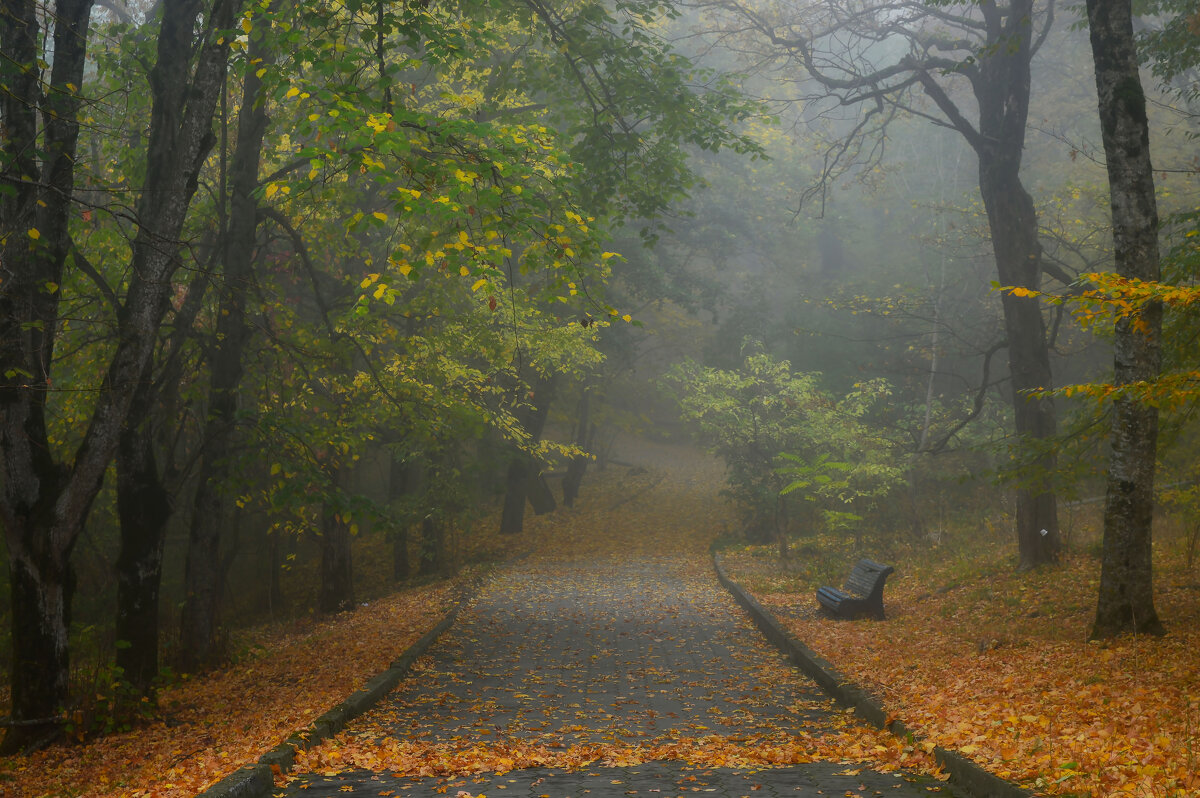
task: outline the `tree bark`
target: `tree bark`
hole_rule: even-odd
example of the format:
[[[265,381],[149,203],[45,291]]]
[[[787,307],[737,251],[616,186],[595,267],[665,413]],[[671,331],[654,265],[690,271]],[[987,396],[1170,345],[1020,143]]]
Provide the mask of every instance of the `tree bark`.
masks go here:
[[[353,582],[351,535],[349,524],[332,508],[327,505],[323,510],[321,532],[320,585],[318,599],[318,612],[328,614],[353,610],[355,606]]]
[[[268,535],[268,562],[270,570],[267,597],[268,611],[272,618],[284,608],[285,599],[282,588],[280,576],[283,565],[281,534],[277,531],[270,531]]]
[[[393,569],[393,581],[401,582],[407,579],[411,570],[408,528],[407,523],[397,523],[390,531],[392,537]],[[409,477],[409,466],[393,457],[390,463],[389,486],[389,500],[394,504],[406,494],[412,481]]]
[[[1035,204],[1021,182],[1020,173],[1031,89],[1032,0],[1013,0],[1006,15],[999,15],[993,6],[984,7],[984,20],[995,49],[982,59],[971,83],[979,106],[978,133],[966,135],[978,156],[980,191],[986,209],[998,276],[1002,285],[1039,290],[1042,270]],[[1051,398],[1034,398],[1032,392],[1053,388],[1045,324],[1038,299],[1005,293],[1002,302],[1008,346],[1015,428],[1018,438],[1037,448],[1031,470],[1016,492],[1016,522],[1019,547],[1019,569],[1024,570],[1055,561],[1061,548],[1056,498],[1050,484],[1057,466],[1051,442],[1056,433],[1056,408]]]
[[[1052,398],[1034,398],[1031,393],[1053,387],[1044,320],[1039,301],[1033,297],[1020,297],[1006,292],[1002,299],[1008,348],[1016,436],[1037,449],[1031,465],[1035,472],[1025,477],[1016,492],[1016,523],[1019,547],[1019,569],[1025,570],[1055,561],[1061,548],[1055,496],[1048,485],[1056,469],[1056,458],[1050,444],[1056,432],[1056,411]],[[980,189],[988,214],[999,279],[1003,285],[1038,289],[1040,285],[1040,246],[1037,240],[1037,220],[1033,202],[1016,175],[1021,157],[996,158],[994,164],[980,155]]]
[[[590,458],[586,453],[571,458],[562,484],[563,502],[566,507],[572,507],[578,495]],[[575,438],[575,445],[586,452],[589,446],[590,414],[590,392],[586,384],[581,389]]]
[[[93,457],[77,457],[75,470],[53,460],[44,412],[51,376],[61,285],[70,244],[68,228],[78,142],[80,95],[68,87],[82,85],[91,0],[62,0],[54,6],[54,61],[44,95],[37,63],[41,35],[39,2],[20,0],[0,6],[0,55],[4,91],[0,93],[0,180],[6,189],[0,196],[0,256],[5,278],[0,283],[0,520],[8,548],[12,620],[11,696],[13,725],[6,731],[0,754],[40,745],[53,737],[68,696],[68,633],[71,593],[70,556],[100,482],[116,438],[88,433],[84,444],[102,449]],[[38,112],[44,123],[39,137]]]
[[[270,55],[260,32],[251,35],[235,149],[230,165],[230,221],[222,242],[223,279],[220,284],[221,296],[210,362],[208,414],[205,427],[203,455],[199,470],[200,486],[195,497],[185,567],[185,599],[181,615],[179,659],[181,668],[189,671],[214,665],[221,654],[216,647],[223,579],[219,565],[221,531],[226,521],[226,504],[221,491],[229,477],[237,420],[238,391],[243,375],[243,356],[251,331],[246,322],[245,300],[253,280],[253,266],[258,219],[256,198],[262,144],[267,124],[266,103],[261,101],[262,84],[257,72]]]
[[[1159,280],[1158,222],[1145,102],[1138,66],[1129,0],[1087,0],[1100,118],[1109,179],[1115,262],[1120,276],[1146,281]],[[1130,395],[1116,399],[1105,503],[1101,577],[1096,616],[1091,638],[1108,638],[1124,632],[1160,635],[1166,632],[1155,610],[1153,591],[1152,527],[1158,412]],[[1157,379],[1161,361],[1162,307],[1151,302],[1135,316],[1118,320],[1114,342],[1114,380],[1116,387]]]
[[[528,483],[526,489],[526,493],[530,506],[536,515],[542,515],[554,512],[557,508],[557,503],[545,475],[541,470],[538,463],[532,462],[528,474]]]
[[[514,458],[508,466],[505,499],[502,511],[500,534],[519,534],[523,529],[525,506],[528,499],[531,480],[538,476],[536,464],[530,455],[521,451],[514,453]],[[530,405],[523,408],[517,413],[518,419],[529,434],[531,443],[535,443],[541,439],[555,391],[555,377],[539,377],[532,381],[533,388]]]
[[[418,572],[423,576],[442,576],[447,574],[448,570],[449,560],[446,548],[446,539],[444,522],[430,514],[422,518],[420,543],[421,549],[421,559]]]
[[[210,122],[228,57],[228,43],[197,36],[198,0],[164,1],[156,64],[151,72],[152,109],[145,184],[137,202],[138,229],[132,245],[131,283],[117,314],[117,338],[88,426],[69,467],[52,460],[44,417],[45,387],[49,385],[61,279],[69,248],[68,217],[73,194],[79,110],[91,0],[61,0],[54,6],[54,59],[47,95],[41,96],[36,65],[38,25],[35,2],[21,0],[0,7],[0,41],[8,84],[0,99],[3,181],[16,188],[0,200],[0,258],[8,273],[0,288],[0,517],[6,533],[13,576],[14,652],[12,679],[13,725],[0,748],[8,753],[43,738],[68,698],[67,623],[70,597],[69,558],[115,450],[139,380],[146,373],[178,263],[179,237],[211,137]],[[204,30],[230,28],[236,0],[216,0]],[[40,106],[45,116],[41,149],[45,173],[38,174],[36,112]]]
[[[116,459],[118,516],[120,525],[120,548],[115,568],[118,587],[115,638],[127,644],[117,650],[116,663],[128,681],[149,696],[159,669],[159,595],[165,538],[173,510],[172,496],[178,487],[179,472],[173,462],[174,442],[164,422],[176,424],[179,386],[185,363],[183,353],[195,320],[203,306],[208,279],[203,275],[192,281],[182,307],[174,316],[174,329],[170,337],[161,376],[153,378],[149,370],[140,381],[118,444]],[[155,451],[164,453],[161,463]]]
[[[139,399],[134,401],[130,422],[122,433],[117,454],[117,505],[121,535],[116,570],[118,588],[115,638],[125,644],[117,649],[116,662],[126,680],[145,694],[150,694],[159,671],[159,595],[166,528],[171,515],[170,496],[162,480],[153,450],[150,422],[136,418],[147,412],[149,388],[144,381]]]
[[[528,456],[523,453],[517,453],[507,466],[505,496],[501,516],[499,532],[503,535],[518,534],[523,531],[523,524],[527,494],[530,465]]]

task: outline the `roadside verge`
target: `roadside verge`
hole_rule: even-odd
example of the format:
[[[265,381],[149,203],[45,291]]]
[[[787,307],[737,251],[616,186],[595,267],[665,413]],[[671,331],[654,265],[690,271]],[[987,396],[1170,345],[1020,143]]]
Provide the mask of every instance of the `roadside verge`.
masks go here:
[[[475,595],[486,575],[471,580],[462,586],[448,611],[438,623],[402,653],[388,668],[371,679],[359,690],[314,720],[309,727],[293,734],[286,740],[260,757],[256,764],[243,766],[197,795],[196,798],[268,798],[273,788],[275,775],[286,773],[292,768],[297,751],[307,750],[338,734],[349,721],[363,714],[378,703],[408,675],[416,662],[454,622],[463,605]]]
[[[898,720],[889,720],[889,716],[879,700],[843,676],[829,663],[807,646],[790,635],[776,617],[727,574],[723,567],[719,554],[714,554],[713,561],[718,579],[748,613],[758,628],[769,641],[840,704],[854,709],[856,715],[868,723],[919,745],[924,739]],[[931,752],[940,766],[948,773],[955,784],[977,798],[1032,798],[1033,793],[1000,778],[957,752],[935,745]]]

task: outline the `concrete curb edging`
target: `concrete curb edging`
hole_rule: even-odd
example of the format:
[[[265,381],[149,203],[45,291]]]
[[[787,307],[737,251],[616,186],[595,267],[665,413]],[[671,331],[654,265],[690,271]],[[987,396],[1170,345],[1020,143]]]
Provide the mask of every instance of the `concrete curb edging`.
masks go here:
[[[807,646],[790,635],[776,617],[725,573],[719,554],[714,553],[713,560],[718,580],[747,612],[764,636],[841,705],[853,708],[857,716],[877,727],[914,742],[920,743],[923,739],[899,721],[888,722],[888,714],[879,701],[842,675],[829,663]],[[932,752],[937,762],[950,776],[952,781],[976,798],[1032,798],[1035,794],[999,777],[958,753],[937,745]]]
[[[274,786],[274,773],[287,773],[293,766],[296,752],[312,748],[340,732],[349,721],[361,715],[378,703],[408,675],[415,663],[454,622],[463,605],[476,593],[486,575],[471,580],[460,588],[450,609],[440,621],[407,649],[384,671],[372,678],[359,690],[342,702],[317,718],[310,727],[292,734],[287,740],[261,756],[256,764],[244,766],[197,795],[196,798],[268,798]]]

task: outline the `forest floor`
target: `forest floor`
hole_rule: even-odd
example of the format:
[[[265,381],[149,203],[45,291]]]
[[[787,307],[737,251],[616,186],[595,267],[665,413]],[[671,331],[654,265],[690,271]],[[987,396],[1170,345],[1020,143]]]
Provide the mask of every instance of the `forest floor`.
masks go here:
[[[334,798],[347,793],[415,798],[506,796],[513,798],[618,798],[703,792],[718,798],[843,796],[910,798],[957,795],[953,787],[938,783],[936,765],[925,752],[863,722],[834,703],[768,643],[715,578],[705,544],[712,524],[713,496],[700,495],[673,472],[632,474],[619,490],[560,514],[533,534],[549,534],[530,555],[497,571],[423,661],[414,677],[334,738],[303,753],[276,795],[291,798]]]
[[[1164,638],[1128,636],[1105,642],[1086,642],[1095,609],[1099,572],[1098,546],[1083,533],[1057,566],[1015,574],[1015,543],[983,532],[974,542],[892,546],[885,558],[898,569],[885,586],[886,621],[838,622],[816,612],[815,589],[822,584],[840,585],[858,555],[848,541],[822,537],[803,540],[784,564],[774,548],[748,548],[724,553],[725,568],[781,620],[791,633],[833,664],[842,674],[879,697],[888,712],[931,743],[957,750],[1001,777],[1046,795],[1196,798],[1200,786],[1200,573],[1187,567],[1179,540],[1155,543],[1156,607],[1169,632]]]
[[[998,774],[1045,794],[1089,796],[1131,795],[1176,798],[1200,795],[1200,578],[1184,569],[1176,546],[1159,547],[1159,610],[1171,633],[1165,638],[1085,643],[1099,573],[1093,545],[1079,543],[1057,568],[1016,576],[1008,541],[987,533],[968,546],[864,542],[864,553],[898,566],[885,592],[889,620],[837,623],[816,616],[812,594],[818,584],[839,584],[858,554],[851,540],[802,539],[787,564],[769,550],[746,548],[726,551],[725,566],[803,640],[850,678],[878,694],[889,710],[931,742],[958,750]],[[224,670],[182,681],[161,692],[155,719],[128,732],[0,761],[0,796],[19,798],[47,796],[190,796],[269,749],[361,686],[442,617],[455,596],[456,581],[405,590],[333,618],[263,626],[238,635],[236,662]],[[737,522],[720,495],[721,466],[678,447],[646,446],[616,455],[642,468],[613,467],[589,476],[577,507],[529,519],[519,547],[481,535],[480,546],[498,554],[530,553],[539,569],[616,553],[631,562],[673,552],[693,563],[695,578],[711,571],[707,546],[716,537],[732,538]],[[828,756],[862,759],[866,742],[876,765],[933,768],[914,748],[887,735],[865,732]],[[733,756],[695,746],[681,757]],[[488,765],[475,760],[461,769]]]
[[[29,755],[0,758],[0,797],[13,798],[76,796],[111,798],[118,796],[191,796],[259,756],[357,690],[440,620],[453,601],[455,583],[446,582],[397,593],[351,612],[320,620],[302,620],[245,630],[237,635],[235,663],[217,671],[184,679],[161,690],[151,719],[129,731],[90,739],[78,744],[61,744]]]

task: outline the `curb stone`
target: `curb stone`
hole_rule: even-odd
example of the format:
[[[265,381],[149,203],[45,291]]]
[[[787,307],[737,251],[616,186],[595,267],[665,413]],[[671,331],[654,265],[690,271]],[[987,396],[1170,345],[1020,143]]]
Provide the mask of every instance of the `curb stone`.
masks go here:
[[[831,664],[788,633],[778,619],[725,572],[719,554],[714,553],[713,560],[718,579],[748,613],[763,635],[801,670],[815,681],[841,705],[852,708],[857,716],[879,728],[916,743],[924,740],[899,721],[888,722],[888,714],[877,699],[839,673]],[[1035,794],[997,776],[961,754],[936,745],[932,752],[937,763],[949,774],[953,782],[976,798],[1032,798]]]
[[[361,715],[378,703],[408,675],[415,663],[454,622],[461,608],[478,589],[486,574],[463,585],[450,608],[442,619],[391,663],[388,669],[370,679],[362,688],[316,719],[310,727],[293,733],[287,740],[260,757],[257,764],[244,766],[197,795],[196,798],[268,798],[274,786],[274,775],[288,772],[293,767],[296,752],[310,749],[340,732],[349,721]]]

